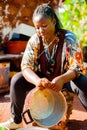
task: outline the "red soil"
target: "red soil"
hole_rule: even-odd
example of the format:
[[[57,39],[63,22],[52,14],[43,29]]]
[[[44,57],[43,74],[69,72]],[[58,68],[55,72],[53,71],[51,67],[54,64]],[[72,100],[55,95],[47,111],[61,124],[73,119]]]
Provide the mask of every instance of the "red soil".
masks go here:
[[[74,99],[73,108],[72,114],[71,114],[69,123],[67,124],[68,130],[87,130],[87,112],[83,107],[77,97],[75,95]],[[0,95],[0,122],[5,121],[9,118],[10,118],[10,114],[11,116],[10,111],[10,99],[8,98],[4,98],[4,95]]]

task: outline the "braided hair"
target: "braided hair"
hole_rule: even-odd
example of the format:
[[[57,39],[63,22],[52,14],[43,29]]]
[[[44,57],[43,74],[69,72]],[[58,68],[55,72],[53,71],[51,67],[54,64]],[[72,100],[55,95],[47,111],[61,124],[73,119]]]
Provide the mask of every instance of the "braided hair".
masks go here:
[[[43,4],[42,4],[38,6],[37,7],[34,12],[33,15],[33,20],[34,18],[34,17],[39,15],[43,15],[48,18],[53,19],[57,20],[56,21],[55,29],[55,33],[59,32],[60,29],[62,29],[62,25],[56,14],[54,10],[51,6],[50,3],[45,3]]]

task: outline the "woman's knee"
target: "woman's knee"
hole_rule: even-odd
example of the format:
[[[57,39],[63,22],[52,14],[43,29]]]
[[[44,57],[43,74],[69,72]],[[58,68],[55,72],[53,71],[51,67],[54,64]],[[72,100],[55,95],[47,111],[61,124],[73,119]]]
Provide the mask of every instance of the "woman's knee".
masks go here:
[[[77,78],[78,79],[73,80],[74,84],[80,89],[84,92],[87,92],[87,77],[86,77],[83,75],[82,75]]]
[[[15,87],[19,85],[17,84],[21,84],[22,73],[20,72],[17,73],[12,77],[10,86],[13,87]]]

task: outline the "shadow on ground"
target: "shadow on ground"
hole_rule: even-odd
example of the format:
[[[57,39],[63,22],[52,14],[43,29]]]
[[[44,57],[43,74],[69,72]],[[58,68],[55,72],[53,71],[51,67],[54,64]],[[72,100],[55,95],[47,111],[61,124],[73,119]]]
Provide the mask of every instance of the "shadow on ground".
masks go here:
[[[87,119],[83,121],[79,120],[70,120],[68,124],[67,125],[68,129],[71,130],[87,130]]]

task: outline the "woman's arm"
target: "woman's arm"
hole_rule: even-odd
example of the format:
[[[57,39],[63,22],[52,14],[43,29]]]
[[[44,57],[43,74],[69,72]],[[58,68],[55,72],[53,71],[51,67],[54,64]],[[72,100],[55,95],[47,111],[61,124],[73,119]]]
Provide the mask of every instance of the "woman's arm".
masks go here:
[[[35,85],[37,84],[37,82],[40,78],[34,71],[27,67],[27,69],[26,67],[23,71],[22,69],[22,73],[26,80],[31,83]]]
[[[66,55],[65,53],[66,57],[66,62],[65,69],[67,70],[71,69],[72,70],[73,69],[77,71],[75,71],[77,76],[78,77],[82,72],[83,74],[84,68],[85,70],[84,66],[82,52],[81,47],[80,49],[79,44],[75,34],[70,31],[67,31],[66,35],[65,35],[66,49]]]
[[[82,58],[80,54],[81,54],[80,49],[78,46],[77,39],[75,35],[75,34],[70,31],[67,31],[65,35],[66,50],[64,56],[65,54],[66,60],[66,64],[65,62],[64,68],[66,71],[65,73],[60,75],[61,76],[56,77],[52,80],[52,84],[53,82],[55,87],[53,87],[59,91],[62,89],[63,85],[71,80],[73,80],[73,79],[78,77],[80,74],[81,70],[80,65],[80,61],[82,61]]]
[[[69,82],[69,81],[74,79],[77,75],[76,76],[76,71],[73,69],[68,70],[66,73],[65,73],[59,76],[54,78],[52,81],[52,83],[55,85],[51,87],[54,87],[51,89],[54,89],[56,91],[60,91],[65,83]]]
[[[22,73],[26,80],[31,83],[35,85],[37,89],[52,88],[50,87],[55,84],[52,83],[46,78],[45,77],[41,78],[32,70],[29,68],[27,68],[23,70]]]

